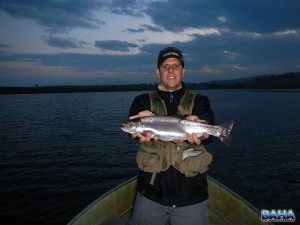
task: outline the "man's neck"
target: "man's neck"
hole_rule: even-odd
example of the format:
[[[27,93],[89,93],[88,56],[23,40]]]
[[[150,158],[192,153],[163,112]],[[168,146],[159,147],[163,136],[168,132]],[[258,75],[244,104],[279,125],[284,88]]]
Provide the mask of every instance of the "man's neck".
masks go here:
[[[182,84],[180,84],[177,88],[171,89],[167,89],[161,84],[159,84],[158,87],[159,90],[167,92],[173,92],[178,90],[182,88]]]

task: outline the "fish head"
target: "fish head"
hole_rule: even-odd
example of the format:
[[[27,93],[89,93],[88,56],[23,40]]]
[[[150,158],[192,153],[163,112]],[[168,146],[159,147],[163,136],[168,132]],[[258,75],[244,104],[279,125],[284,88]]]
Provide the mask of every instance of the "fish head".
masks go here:
[[[129,133],[130,134],[139,134],[143,132],[143,130],[141,122],[136,120],[128,120],[130,121],[123,122],[122,125],[121,129],[125,132]]]

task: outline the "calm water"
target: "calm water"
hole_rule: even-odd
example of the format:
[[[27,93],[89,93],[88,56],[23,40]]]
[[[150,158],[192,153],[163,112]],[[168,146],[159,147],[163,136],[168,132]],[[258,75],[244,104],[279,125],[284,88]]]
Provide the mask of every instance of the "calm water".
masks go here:
[[[65,224],[86,206],[111,188],[136,175],[135,155],[139,145],[120,130],[120,124],[126,119],[130,105],[134,97],[142,92],[119,92],[113,93],[40,94],[36,95],[18,95],[0,96],[0,224],[61,225]],[[210,98],[217,122],[224,122],[233,118],[235,122],[232,134],[232,146],[228,148],[217,140],[207,147],[214,156],[214,160],[208,173],[242,196],[259,209],[293,208],[299,221],[300,211],[300,103],[300,93],[237,91],[198,91]]]

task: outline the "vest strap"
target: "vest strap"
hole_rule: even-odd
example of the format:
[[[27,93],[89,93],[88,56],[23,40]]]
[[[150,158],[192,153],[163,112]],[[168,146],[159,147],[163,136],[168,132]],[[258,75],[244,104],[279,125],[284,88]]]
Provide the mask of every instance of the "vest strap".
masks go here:
[[[150,182],[151,185],[154,185],[154,181],[157,173],[155,172],[153,173],[152,174]]]

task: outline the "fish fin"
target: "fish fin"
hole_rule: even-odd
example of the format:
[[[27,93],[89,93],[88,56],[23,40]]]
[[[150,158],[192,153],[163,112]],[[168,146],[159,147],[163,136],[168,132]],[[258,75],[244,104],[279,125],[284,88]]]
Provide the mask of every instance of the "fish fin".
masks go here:
[[[225,123],[220,126],[222,128],[221,135],[220,134],[219,138],[225,145],[230,146],[231,144],[231,138],[230,134],[234,123],[233,121],[229,121]]]
[[[182,160],[184,160],[189,157],[193,157],[201,154],[204,152],[201,150],[195,150],[192,148],[184,150],[182,156]]]

